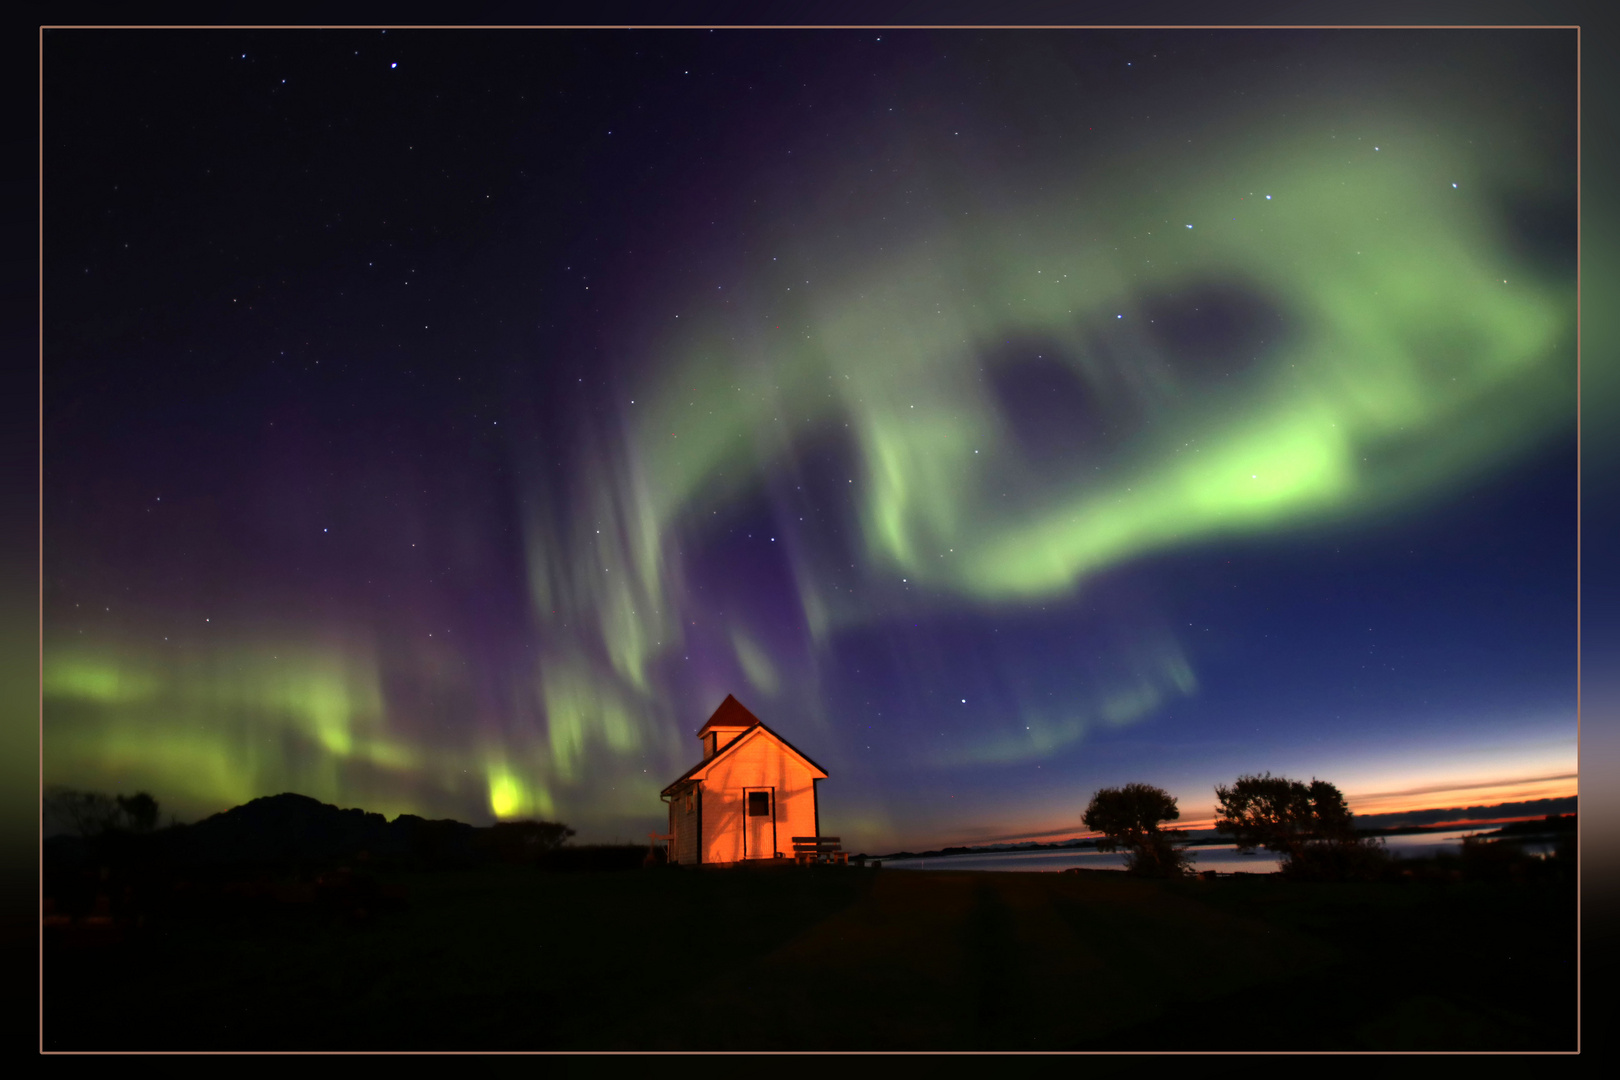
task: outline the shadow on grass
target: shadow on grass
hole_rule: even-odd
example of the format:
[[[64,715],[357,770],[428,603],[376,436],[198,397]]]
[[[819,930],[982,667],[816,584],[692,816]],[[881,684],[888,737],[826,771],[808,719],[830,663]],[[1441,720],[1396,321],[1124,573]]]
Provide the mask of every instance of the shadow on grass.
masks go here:
[[[1171,1026],[1146,1024],[1124,1027],[1076,1046],[1090,1049],[1276,1050],[1572,1050],[1576,1047],[1577,1015],[1575,889],[1570,882],[1309,883],[1274,880],[1220,882],[1204,896],[1209,905],[1250,914],[1275,930],[1298,932],[1335,947],[1341,958],[1327,967],[1266,985],[1260,999],[1248,988],[1182,1002],[1176,1013],[1191,1019]],[[1199,893],[1201,886],[1177,883],[1174,889]]]
[[[378,875],[409,890],[409,906],[360,920],[331,917],[316,905],[265,905],[158,913],[118,944],[45,942],[45,1042],[47,1049],[532,1049],[634,1045],[644,1034],[624,1021],[667,995],[671,984],[769,950],[855,900],[868,878],[859,871],[799,871],[790,883],[773,874],[738,875],[658,869],[632,873],[540,873],[529,867],[494,865],[460,872]],[[722,930],[727,949],[713,947]]]
[[[1117,874],[933,873],[814,867],[748,872],[653,869],[623,873],[539,873],[532,867],[498,865],[445,873],[379,873],[379,884],[403,887],[410,902],[357,920],[307,903],[161,910],[120,944],[46,942],[45,1041],[48,1049],[1573,1049],[1575,1026],[1575,889],[1569,881],[1314,883],[1268,877],[1148,882]]]

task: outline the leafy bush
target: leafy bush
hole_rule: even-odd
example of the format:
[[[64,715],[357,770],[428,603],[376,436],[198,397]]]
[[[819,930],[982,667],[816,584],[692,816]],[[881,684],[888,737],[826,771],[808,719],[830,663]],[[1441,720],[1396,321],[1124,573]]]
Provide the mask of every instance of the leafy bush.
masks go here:
[[[1284,876],[1296,880],[1337,881],[1359,880],[1363,881],[1380,880],[1389,876],[1394,868],[1394,863],[1381,838],[1340,839],[1305,843],[1280,867]]]

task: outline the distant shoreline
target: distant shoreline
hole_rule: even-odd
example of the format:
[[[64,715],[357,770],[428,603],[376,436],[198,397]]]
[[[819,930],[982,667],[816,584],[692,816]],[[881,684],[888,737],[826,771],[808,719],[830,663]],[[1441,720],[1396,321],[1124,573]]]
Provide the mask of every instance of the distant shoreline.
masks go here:
[[[1073,839],[1045,843],[1031,842],[975,846],[951,846],[940,849],[918,852],[904,851],[880,855],[864,855],[865,859],[883,861],[969,855],[1007,854],[1028,852],[1097,849],[1098,839]],[[1476,835],[1495,838],[1518,835],[1531,836],[1535,831],[1524,827],[1548,823],[1548,835],[1560,827],[1555,821],[1569,820],[1571,828],[1576,817],[1573,812],[1565,815],[1546,815],[1478,822],[1479,825],[1497,825],[1495,829],[1480,829]],[[1454,822],[1400,826],[1356,830],[1359,836],[1368,838],[1462,831],[1470,830],[1476,822]],[[1198,830],[1179,840],[1181,847],[1197,847],[1232,844],[1231,837],[1213,830]]]

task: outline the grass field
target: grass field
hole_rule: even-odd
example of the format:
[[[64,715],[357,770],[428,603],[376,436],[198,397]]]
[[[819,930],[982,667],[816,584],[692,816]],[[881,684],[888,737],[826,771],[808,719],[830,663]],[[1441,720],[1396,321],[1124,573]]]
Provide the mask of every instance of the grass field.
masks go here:
[[[761,870],[543,874],[527,867],[495,865],[467,871],[391,875],[409,894],[404,907],[363,918],[315,906],[266,904],[188,913],[156,911],[121,944],[72,944],[48,938],[45,957],[46,1049],[1574,1049],[1576,1038],[1576,890],[1571,882],[1312,884],[1267,877],[1154,882],[1107,872],[1052,874],[897,871],[826,867]]]

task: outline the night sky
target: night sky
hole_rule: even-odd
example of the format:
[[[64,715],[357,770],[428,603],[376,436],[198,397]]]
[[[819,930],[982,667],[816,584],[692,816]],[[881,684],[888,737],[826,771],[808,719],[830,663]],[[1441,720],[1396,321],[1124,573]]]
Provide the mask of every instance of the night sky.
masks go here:
[[[184,820],[287,789],[392,815],[560,818],[588,839],[639,838],[665,824],[658,791],[698,759],[697,729],[728,692],[824,767],[822,825],[854,850],[1074,835],[1094,789],[1143,780],[1179,796],[1185,824],[1209,821],[1215,784],[1263,770],[1336,781],[1360,813],[1573,795],[1576,766],[1575,38],[1569,31],[393,31],[47,31],[44,52],[44,780],[106,791],[149,790]]]

